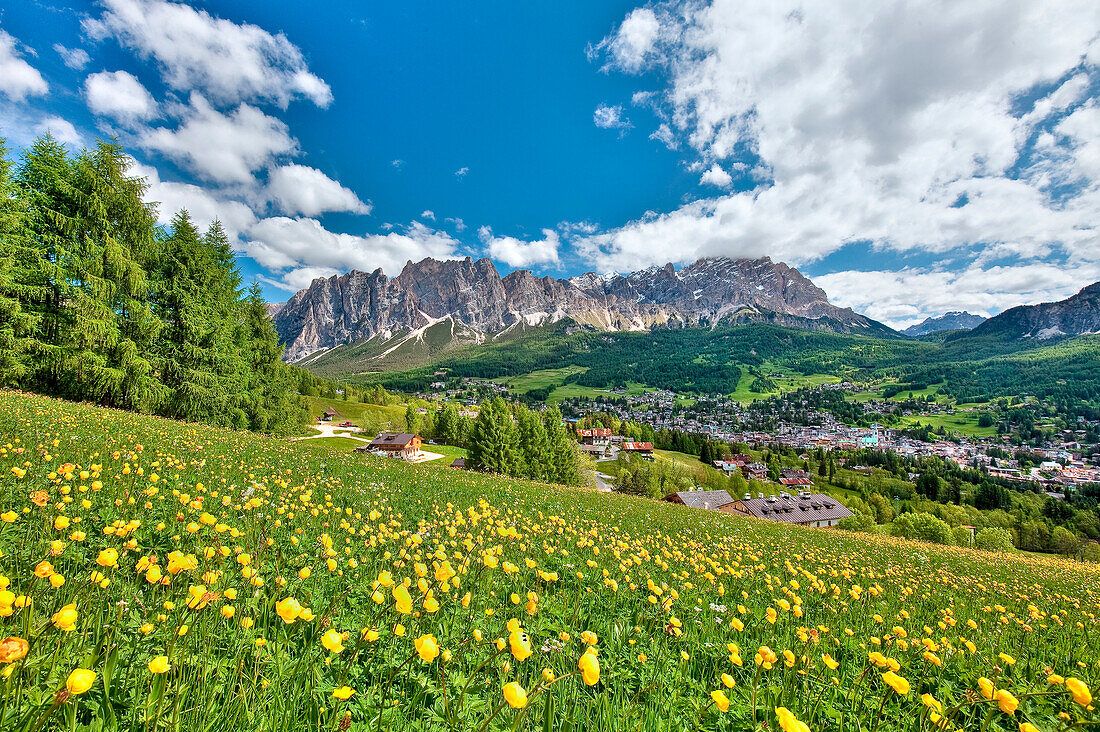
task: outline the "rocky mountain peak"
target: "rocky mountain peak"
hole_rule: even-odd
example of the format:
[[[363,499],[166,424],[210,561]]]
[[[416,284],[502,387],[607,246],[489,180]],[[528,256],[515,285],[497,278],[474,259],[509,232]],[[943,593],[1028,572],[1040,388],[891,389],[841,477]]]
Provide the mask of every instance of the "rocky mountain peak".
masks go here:
[[[275,315],[276,328],[287,345],[286,358],[292,362],[338,345],[418,330],[447,317],[485,338],[522,324],[532,326],[569,317],[582,324],[607,330],[633,330],[670,326],[713,325],[725,319],[760,319],[773,322],[860,332],[886,328],[847,309],[838,308],[829,303],[826,294],[796,270],[765,257],[758,259],[703,258],[679,270],[671,263],[623,275],[583,274],[566,280],[537,276],[527,270],[516,270],[502,279],[489,258],[409,261],[398,276],[390,280],[379,270],[369,274],[353,271],[341,276],[315,280],[308,288],[296,294]]]

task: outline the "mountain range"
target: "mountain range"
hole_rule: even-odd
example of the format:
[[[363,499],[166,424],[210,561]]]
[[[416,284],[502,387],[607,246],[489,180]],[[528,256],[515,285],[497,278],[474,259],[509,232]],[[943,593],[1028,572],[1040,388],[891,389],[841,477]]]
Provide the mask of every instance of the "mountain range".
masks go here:
[[[937,317],[930,317],[919,323],[900,331],[906,335],[915,337],[935,332],[949,330],[969,330],[974,328],[987,320],[987,318],[964,311],[951,311]]]
[[[640,331],[663,327],[713,326],[719,323],[764,322],[786,326],[895,337],[897,333],[879,322],[829,302],[826,293],[792,267],[767,259],[704,258],[678,270],[671,264],[622,275],[585,274],[567,279],[535,276],[528,270],[516,270],[502,278],[490,259],[409,261],[398,276],[390,279],[380,269],[317,279],[273,312],[275,326],[286,347],[285,360],[306,363],[341,345],[359,344],[366,360],[386,358],[403,348],[429,346],[437,351],[511,336],[531,328],[568,319],[580,326],[606,331]]]
[[[1031,339],[1043,341],[1070,336],[1100,333],[1100,281],[1085,287],[1076,294],[1062,301],[1013,307],[984,322],[965,335],[976,337],[992,336],[1004,339]]]

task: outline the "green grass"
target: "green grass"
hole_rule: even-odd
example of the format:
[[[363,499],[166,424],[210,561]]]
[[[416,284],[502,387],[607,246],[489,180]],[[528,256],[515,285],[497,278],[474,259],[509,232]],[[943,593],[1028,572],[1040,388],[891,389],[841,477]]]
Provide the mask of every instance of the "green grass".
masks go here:
[[[691,730],[779,729],[774,709],[783,706],[812,729],[927,730],[924,692],[951,710],[953,729],[1015,730],[1025,717],[1041,729],[1061,729],[1060,712],[1093,726],[1099,719],[1046,681],[1046,667],[1095,687],[1100,675],[1100,636],[1095,632],[1100,580],[1096,568],[1049,557],[994,555],[891,538],[795,527],[612,494],[347,454],[340,442],[282,440],[0,391],[0,572],[11,596],[0,594],[0,637],[27,638],[27,656],[4,668],[0,729],[331,730],[346,723],[353,730]],[[1002,714],[978,693],[978,678],[986,676],[1020,700],[1016,716]],[[879,650],[914,687],[906,696],[893,692],[867,658]],[[69,698],[55,695],[77,667],[95,672],[94,683]],[[589,645],[598,650],[599,676],[586,683],[575,673]],[[501,693],[508,682],[527,690],[527,709],[512,710]],[[758,669],[752,656],[764,645],[779,657],[771,670]],[[387,576],[412,589],[407,609],[396,603]],[[724,713],[711,704],[711,692],[723,688],[730,704]],[[936,645],[941,667],[923,659],[924,639]],[[151,673],[150,660],[167,656],[165,674]],[[355,693],[345,702],[332,695],[344,685]],[[506,625],[512,617],[523,627],[512,636]],[[21,647],[13,640],[0,646],[5,655]],[[148,581],[153,563],[163,577]],[[826,670],[823,653],[839,664]],[[543,684],[544,667],[557,682]]]
[[[504,385],[517,394],[522,394],[535,389],[550,387],[561,386],[569,376],[586,372],[588,367],[567,366],[563,368],[540,370],[521,375],[493,380]]]
[[[335,425],[349,421],[369,432],[384,429],[401,430],[405,429],[405,407],[400,405],[378,405],[318,397],[307,397],[310,418],[314,419],[331,407],[340,415],[331,421]]]
[[[994,437],[997,433],[996,424],[986,427],[979,426],[978,422],[981,412],[975,411],[963,413],[957,412],[951,415],[946,414],[924,415],[913,415],[902,417],[901,426],[914,427],[920,424],[928,425],[934,428],[942,427],[946,430],[974,437]]]

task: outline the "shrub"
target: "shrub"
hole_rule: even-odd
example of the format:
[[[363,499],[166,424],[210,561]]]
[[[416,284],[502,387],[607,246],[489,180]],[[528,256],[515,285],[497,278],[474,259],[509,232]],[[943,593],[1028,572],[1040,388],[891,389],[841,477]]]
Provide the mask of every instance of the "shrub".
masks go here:
[[[905,513],[895,519],[892,526],[892,533],[896,536],[952,546],[954,542],[950,527],[943,521],[928,513]]]
[[[1015,550],[1012,534],[1008,529],[1003,528],[989,527],[981,530],[976,534],[974,544],[976,548],[987,551],[1002,552],[1011,552]]]

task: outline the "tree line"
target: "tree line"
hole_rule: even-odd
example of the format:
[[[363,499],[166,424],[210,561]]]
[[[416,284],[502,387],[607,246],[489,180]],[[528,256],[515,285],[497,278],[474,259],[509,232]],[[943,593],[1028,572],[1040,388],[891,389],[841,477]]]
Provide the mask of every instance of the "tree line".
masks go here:
[[[145,202],[146,180],[128,173],[132,161],[117,144],[102,142],[75,155],[47,134],[23,152],[16,164],[0,141],[0,384],[69,399],[223,426],[282,434],[294,432],[305,419],[295,370],[281,362],[282,349],[257,284],[244,291],[227,234],[219,222],[200,232],[185,210],[177,213],[168,227],[158,226],[155,205]]]

